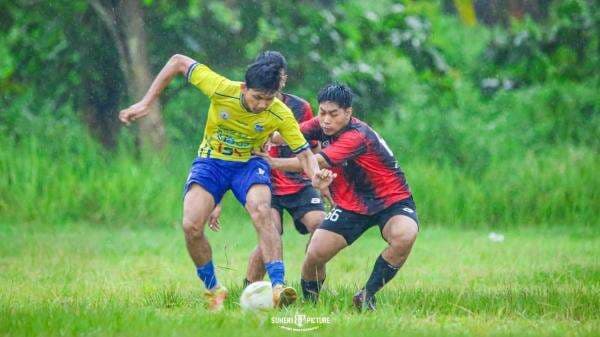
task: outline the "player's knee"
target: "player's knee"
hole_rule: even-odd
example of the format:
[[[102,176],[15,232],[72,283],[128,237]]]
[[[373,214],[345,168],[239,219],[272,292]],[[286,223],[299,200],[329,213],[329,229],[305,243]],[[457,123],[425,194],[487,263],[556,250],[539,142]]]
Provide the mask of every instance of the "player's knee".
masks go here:
[[[308,264],[313,265],[321,265],[325,263],[326,261],[326,254],[318,249],[309,246],[308,250],[307,250],[305,259]]]
[[[184,219],[182,223],[182,228],[186,237],[196,238],[200,238],[204,235],[204,231],[203,224],[198,222],[199,221],[193,221],[189,219]]]
[[[246,205],[250,216],[253,222],[257,228],[262,229],[268,226],[272,227],[270,219],[270,202],[262,202],[248,201]]]
[[[394,231],[389,241],[390,245],[393,247],[400,247],[398,248],[404,247],[407,245],[412,245],[415,241],[417,237],[418,233],[418,227],[416,223],[412,222],[407,222],[402,225],[398,230]]]

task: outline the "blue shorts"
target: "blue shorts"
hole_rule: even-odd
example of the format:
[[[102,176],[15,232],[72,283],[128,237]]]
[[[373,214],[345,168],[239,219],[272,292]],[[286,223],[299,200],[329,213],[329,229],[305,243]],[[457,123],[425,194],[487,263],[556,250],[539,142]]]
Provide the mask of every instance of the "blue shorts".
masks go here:
[[[198,184],[212,195],[216,204],[220,203],[221,199],[227,190],[231,189],[235,196],[241,204],[245,206],[247,193],[252,186],[256,184],[261,184],[266,185],[271,189],[270,169],[269,165],[264,159],[257,157],[252,158],[246,162],[234,162],[211,158],[204,158],[198,157],[193,161],[184,189],[184,196],[189,190],[192,184]]]

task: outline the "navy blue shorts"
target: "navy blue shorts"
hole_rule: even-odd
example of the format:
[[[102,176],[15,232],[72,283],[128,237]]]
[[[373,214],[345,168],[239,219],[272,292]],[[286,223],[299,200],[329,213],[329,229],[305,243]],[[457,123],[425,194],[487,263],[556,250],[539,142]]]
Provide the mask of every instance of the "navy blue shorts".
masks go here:
[[[220,203],[221,199],[227,190],[231,189],[235,196],[241,204],[245,206],[247,193],[252,186],[256,184],[261,184],[266,185],[271,189],[270,169],[269,165],[264,159],[257,157],[252,158],[246,162],[237,162],[221,160],[219,159],[198,157],[193,161],[184,189],[184,196],[189,190],[192,184],[198,184],[212,195],[216,204]]]
[[[415,205],[412,196],[400,201],[379,212],[372,215],[364,215],[356,213],[336,207],[329,212],[323,222],[318,228],[327,230],[338,234],[344,237],[348,245],[350,245],[372,226],[378,225],[382,234],[384,227],[391,218],[396,215],[404,215],[414,220],[419,226],[419,222]]]

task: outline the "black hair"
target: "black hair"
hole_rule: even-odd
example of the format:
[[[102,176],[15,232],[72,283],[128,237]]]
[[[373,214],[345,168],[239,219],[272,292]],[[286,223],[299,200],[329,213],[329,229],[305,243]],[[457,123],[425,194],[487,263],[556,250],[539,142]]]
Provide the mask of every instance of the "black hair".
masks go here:
[[[282,69],[287,72],[287,62],[285,58],[280,52],[268,50],[261,53],[256,57],[255,62],[259,62],[268,63],[272,64],[277,65],[278,69]]]
[[[271,93],[279,90],[281,75],[280,69],[274,64],[262,62],[255,62],[248,66],[245,76],[245,83],[247,88],[254,89]]]
[[[327,85],[320,90],[318,94],[318,104],[328,101],[332,102],[337,103],[339,107],[344,108],[348,108],[352,106],[352,103],[354,94],[351,89],[347,86],[340,83],[335,82]]]

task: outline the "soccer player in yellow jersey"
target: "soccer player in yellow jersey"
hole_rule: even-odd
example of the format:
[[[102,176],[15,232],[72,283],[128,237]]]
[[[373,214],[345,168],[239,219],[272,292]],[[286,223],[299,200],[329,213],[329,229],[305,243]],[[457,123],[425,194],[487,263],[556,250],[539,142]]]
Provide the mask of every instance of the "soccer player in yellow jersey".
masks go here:
[[[334,177],[330,170],[321,170],[301,133],[297,122],[289,108],[275,97],[280,85],[281,74],[278,68],[272,64],[256,62],[247,67],[245,82],[232,81],[218,74],[205,65],[183,55],[173,55],[154,80],[147,92],[139,102],[120,112],[119,119],[127,124],[146,115],[149,108],[176,74],[185,75],[189,82],[211,99],[203,139],[198,151],[198,156],[192,165],[185,187],[182,224],[188,252],[196,267],[198,275],[206,287],[206,297],[209,310],[221,310],[228,291],[216,280],[211,247],[204,233],[204,227],[211,212],[227,190],[231,189],[237,199],[248,211],[257,232],[265,266],[273,287],[274,306],[280,307],[294,302],[297,296],[293,288],[285,286],[281,239],[278,232],[272,223],[270,212],[271,194],[270,168],[263,158],[252,156],[253,151],[260,149],[272,132],[278,131],[300,161],[313,186],[320,189],[328,186]]]

